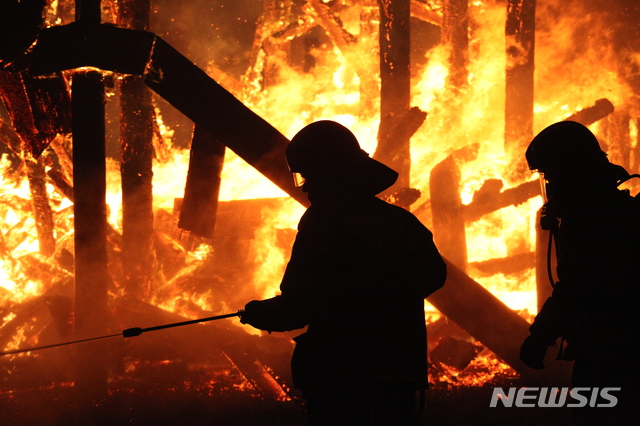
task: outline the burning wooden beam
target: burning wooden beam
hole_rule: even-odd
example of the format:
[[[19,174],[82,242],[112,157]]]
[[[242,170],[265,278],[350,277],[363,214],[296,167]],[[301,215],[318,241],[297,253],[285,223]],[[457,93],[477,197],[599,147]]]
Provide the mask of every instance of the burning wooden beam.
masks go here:
[[[594,105],[576,112],[565,119],[569,121],[575,121],[586,126],[590,125],[604,118],[614,112],[614,106],[608,99],[604,98],[596,101]]]
[[[505,305],[495,296],[471,278],[464,271],[445,259],[447,266],[447,281],[443,287],[428,297],[429,302],[463,329],[483,344],[518,372],[526,372],[527,368],[518,357],[521,343],[529,334],[529,323]]]
[[[75,71],[72,82],[72,114],[74,181],[74,237],[75,259],[75,322],[77,338],[83,338],[106,334],[107,328],[107,290],[109,279],[107,268],[106,229],[107,220],[106,207],[105,125],[104,120],[104,89],[101,71]],[[78,388],[94,396],[106,394],[107,367],[96,351],[98,347],[92,345],[78,348],[83,360],[78,366],[79,370],[76,383]]]
[[[53,213],[49,201],[45,179],[46,174],[42,159],[34,159],[29,152],[25,152],[23,156],[26,168],[28,178],[37,233],[40,252],[46,256],[50,256],[55,252],[56,244],[54,233],[54,226]]]
[[[155,115],[150,92],[146,86],[142,76],[134,75],[125,75],[120,81],[120,135],[121,157],[122,201],[122,261],[126,280],[124,285],[126,292],[144,299],[150,296],[153,273],[153,204],[152,181],[153,175],[152,164],[154,153],[153,143]],[[148,30],[151,6],[149,0],[125,0],[118,3],[118,24],[123,27],[141,30]]]
[[[527,169],[522,155],[533,136],[534,75],[535,21],[536,0],[507,0],[507,17],[505,30],[506,38],[506,54],[507,58],[506,75],[505,120],[505,152],[513,158],[516,165],[515,176],[522,174]]]
[[[471,203],[463,206],[463,214],[465,222],[471,222],[477,220],[481,217],[494,211],[513,205],[518,205],[525,202],[530,199],[541,194],[540,183],[538,179],[521,184],[516,187],[501,191],[503,184],[502,180],[496,179],[490,179],[485,181],[479,190],[475,192]]]
[[[434,241],[442,254],[458,267],[464,270],[467,264],[467,251],[465,227],[462,202],[460,196],[460,172],[453,156],[449,156],[433,168],[429,179]]]
[[[44,78],[35,78],[25,71],[19,72],[12,72],[0,71],[0,96],[4,102],[10,116],[12,125],[24,143],[24,149],[37,158],[56,135],[60,133],[64,134],[70,132],[71,123],[70,110],[70,99],[64,79],[58,73]]]
[[[391,137],[392,130],[397,126],[399,118],[404,116],[410,109],[411,96],[410,81],[410,0],[379,0],[380,16],[379,36],[380,56],[380,123],[378,133],[378,143],[374,157],[395,170],[399,173],[399,178],[393,188],[410,188],[410,169],[411,163],[409,137],[394,141]]]
[[[441,35],[442,43],[450,46],[451,50],[449,61],[450,65],[449,77],[449,81],[452,86],[457,89],[461,89],[468,84],[468,72],[467,68],[468,62],[469,38],[468,0],[443,0],[443,6],[442,31]]]
[[[225,146],[200,126],[196,125],[193,134],[187,179],[185,189],[185,194],[180,211],[180,217],[178,225],[181,229],[187,230],[198,236],[211,239],[215,228],[222,169],[224,164]]]

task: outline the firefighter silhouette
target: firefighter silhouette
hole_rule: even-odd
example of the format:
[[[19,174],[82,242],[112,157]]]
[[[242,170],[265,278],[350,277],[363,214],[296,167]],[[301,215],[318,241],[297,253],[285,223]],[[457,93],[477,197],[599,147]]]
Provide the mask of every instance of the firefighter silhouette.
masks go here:
[[[374,196],[393,184],[397,178],[396,172],[369,157],[360,147],[354,135],[346,127],[331,121],[319,121],[306,126],[292,140],[286,152],[288,165],[312,203],[300,221],[290,260],[281,283],[281,295],[267,300],[249,302],[241,321],[263,330],[286,331],[308,326],[307,332],[295,338],[296,346],[292,360],[293,386],[302,390],[307,402],[308,416],[311,424],[413,424],[416,420],[416,396],[427,387],[426,333],[423,300],[445,283],[446,267],[433,242],[431,232],[406,210],[387,203]]]
[[[640,347],[637,343],[640,329],[640,311],[637,306],[640,287],[640,201],[617,187],[631,177],[623,167],[610,163],[592,132],[580,123],[565,121],[550,125],[535,137],[525,153],[530,169],[538,171],[546,182],[546,202],[543,208],[543,225],[555,235],[558,282],[554,284],[552,296],[547,299],[530,328],[531,335],[523,342],[520,355],[523,362],[532,368],[541,369],[548,346],[555,345],[560,337],[568,344],[559,358],[573,361],[572,383],[574,387],[621,387],[621,401],[616,409],[575,410],[574,416],[582,423],[603,424],[601,415],[610,421],[613,414],[620,417],[621,424],[639,424],[625,417],[633,416],[633,410],[624,410],[627,403],[638,396],[637,387],[640,374]]]

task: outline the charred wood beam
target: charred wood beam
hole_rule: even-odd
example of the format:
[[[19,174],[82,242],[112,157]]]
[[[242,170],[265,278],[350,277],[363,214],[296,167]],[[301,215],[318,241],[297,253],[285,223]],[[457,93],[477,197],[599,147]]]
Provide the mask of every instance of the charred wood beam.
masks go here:
[[[522,174],[526,169],[522,153],[533,136],[534,71],[535,25],[535,18],[536,0],[507,0],[507,15],[505,31],[507,64],[506,69],[505,124],[505,152],[513,157],[517,165],[515,174]]]
[[[443,11],[441,40],[443,44],[450,46],[451,51],[449,59],[450,67],[449,81],[454,88],[461,89],[467,85],[468,81],[468,72],[467,68],[468,62],[469,38],[468,0],[443,0]]]
[[[529,323],[505,305],[496,297],[451,262],[447,261],[447,280],[444,286],[427,298],[437,309],[492,351],[499,357],[517,371],[521,373],[526,373],[530,371],[519,359],[519,352],[522,342],[529,334]]]
[[[9,113],[13,127],[24,143],[24,149],[37,158],[56,135],[60,133],[68,133],[70,129],[70,98],[64,79],[58,74],[44,78],[34,78],[26,71],[11,73],[0,70],[0,95]]]
[[[182,204],[178,226],[182,229],[190,231],[194,234],[202,237],[212,239],[215,227],[222,169],[224,164],[225,146],[197,124],[194,129],[184,198]]]
[[[153,273],[153,201],[152,182],[153,176],[152,163],[154,155],[153,143],[155,114],[150,92],[141,76],[129,75],[122,78],[120,82],[120,132],[123,226],[122,241],[122,258],[125,277],[125,289],[127,293],[135,295],[140,298],[146,298],[150,296]],[[124,27],[140,30],[148,30],[151,6],[149,0],[124,0],[119,3],[118,25]]]
[[[241,94],[244,88],[244,86],[242,82],[225,72],[213,64],[209,64],[206,69],[207,74],[210,75],[213,80],[217,82],[227,90],[235,96],[237,96]]]
[[[608,99],[604,98],[596,101],[594,105],[580,110],[566,118],[565,121],[575,121],[586,126],[590,125],[596,122],[614,112],[614,106]]]
[[[69,182],[64,174],[58,170],[53,168],[46,172],[56,189],[72,202],[74,199],[74,193],[72,184]]]
[[[74,192],[75,301],[75,322],[77,339],[106,334],[107,330],[107,291],[109,279],[107,269],[106,228],[107,221],[106,208],[106,190],[104,88],[100,71],[75,71],[72,82],[72,118],[73,140]],[[98,355],[101,351],[100,345],[93,345],[86,347],[79,347],[78,351],[82,359],[92,362],[83,362],[78,365],[76,385],[89,399],[106,394],[107,366]],[[88,401],[83,406],[88,409]]]
[[[391,136],[392,130],[398,125],[398,119],[406,114],[410,109],[411,94],[410,87],[410,4],[409,0],[378,0],[380,11],[380,30],[379,35],[380,57],[380,123],[378,133],[378,145],[373,157],[399,172],[399,178],[393,188],[410,188],[410,141],[409,136],[399,140],[392,140]]]
[[[42,160],[33,158],[30,153],[24,152],[24,159],[30,190],[32,201],[33,211],[38,238],[40,252],[46,256],[50,256],[55,252],[56,246],[56,242],[54,234],[54,226],[53,213],[49,201],[45,179],[46,174]]]
[[[467,264],[467,251],[465,225],[462,202],[460,196],[460,172],[453,156],[449,156],[433,168],[429,180],[431,205],[433,221],[433,229],[434,241],[442,254],[458,267],[464,270]]]
[[[153,223],[152,163],[154,154],[153,141],[155,116],[150,92],[141,76],[124,76],[120,83],[120,106],[121,110],[120,131],[121,158],[123,241],[122,253],[123,265],[126,278],[125,290],[142,298],[150,296],[151,283],[153,274],[153,247],[152,243]]]
[[[530,199],[541,194],[540,183],[538,179],[521,184],[516,187],[507,189],[501,192],[503,182],[498,179],[489,179],[484,182],[482,187],[474,194],[472,202],[463,206],[463,214],[465,222],[472,222],[487,214],[512,205],[518,205],[525,202]]]

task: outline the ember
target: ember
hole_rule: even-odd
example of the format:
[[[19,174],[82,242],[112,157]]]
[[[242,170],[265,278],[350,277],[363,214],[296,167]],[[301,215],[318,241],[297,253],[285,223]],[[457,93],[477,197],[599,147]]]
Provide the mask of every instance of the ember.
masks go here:
[[[598,5],[580,1],[346,0],[89,1],[47,0],[43,30],[10,33],[0,53],[0,128],[0,352],[235,312],[250,300],[275,296],[307,198],[291,181],[283,155],[288,138],[309,122],[329,118],[350,127],[369,154],[397,169],[402,177],[383,197],[410,210],[430,229],[451,270],[447,285],[425,302],[432,364],[430,382],[434,389],[450,389],[516,382],[528,374],[516,352],[542,299],[550,292],[545,270],[546,242],[536,225],[541,202],[537,176],[524,169],[524,148],[536,131],[567,117],[589,126],[607,146],[612,161],[634,172],[640,163],[637,111],[638,6],[624,0]],[[78,421],[78,412],[90,408],[73,393],[79,389],[99,405],[100,416],[117,407],[113,421],[142,419],[163,419],[150,408],[153,399],[184,407],[196,400],[202,414],[224,420],[236,414],[231,405],[248,407],[277,420],[300,421],[302,400],[291,386],[288,364],[295,334],[260,335],[234,318],[222,324],[204,324],[127,340],[119,339],[2,357],[1,403],[13,406],[8,417],[16,422],[40,420],[57,411],[56,422]],[[56,401],[38,413],[26,413],[37,394]],[[134,409],[130,395],[149,400]],[[21,55],[31,44],[29,62]],[[251,424],[246,414],[237,423]],[[21,7],[7,6],[7,15]]]

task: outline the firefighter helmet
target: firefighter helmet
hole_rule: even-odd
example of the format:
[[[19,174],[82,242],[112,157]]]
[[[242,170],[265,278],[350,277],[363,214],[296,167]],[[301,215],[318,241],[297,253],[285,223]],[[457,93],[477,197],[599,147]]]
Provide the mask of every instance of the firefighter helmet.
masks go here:
[[[526,152],[525,156],[531,170],[536,170],[546,174],[560,169],[568,169],[575,170],[601,164],[608,163],[605,152],[602,151],[594,134],[585,126],[579,123],[571,121],[563,121],[551,125],[540,132],[531,142]]]
[[[609,162],[607,155],[601,148],[594,134],[585,126],[579,123],[571,121],[562,121],[549,126],[542,131],[533,139],[528,148],[525,155],[530,168],[541,173],[546,181],[575,189],[581,187],[588,187],[594,185],[616,186],[630,177],[629,173],[621,166]]]
[[[334,121],[322,120],[307,125],[294,136],[287,148],[286,153],[287,162],[292,173],[307,180],[313,180],[337,190],[342,186],[366,192],[376,194],[388,188],[397,180],[398,174],[387,166],[369,157],[367,153],[361,149],[357,139],[349,129]],[[297,179],[296,184],[301,185],[302,181]]]

